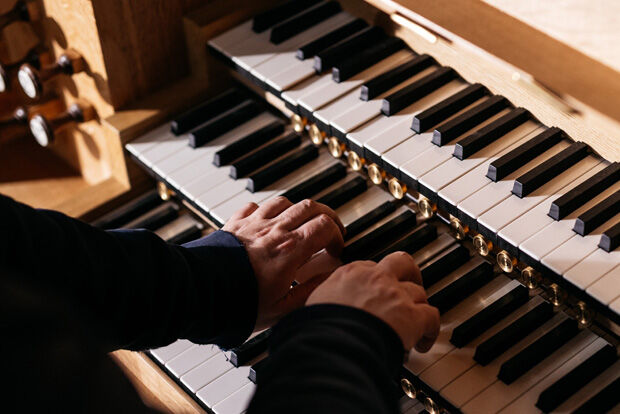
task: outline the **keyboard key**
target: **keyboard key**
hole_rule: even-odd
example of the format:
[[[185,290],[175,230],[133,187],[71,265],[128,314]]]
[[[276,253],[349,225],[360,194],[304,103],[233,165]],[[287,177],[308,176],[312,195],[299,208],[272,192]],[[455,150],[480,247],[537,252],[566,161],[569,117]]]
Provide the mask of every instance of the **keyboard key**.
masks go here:
[[[277,139],[235,162],[230,167],[230,178],[237,179],[243,177],[263,166],[268,162],[301,145],[301,136],[294,132],[290,132],[284,136]]]
[[[248,100],[231,109],[214,117],[203,125],[189,133],[189,145],[193,148],[199,147],[213,140],[236,127],[236,126],[259,114],[262,110],[261,106],[254,101]]]
[[[325,2],[307,10],[281,23],[276,24],[271,30],[270,35],[270,41],[277,45],[293,37],[298,34],[340,12],[341,10],[340,4],[334,1],[332,2]]]
[[[251,338],[241,345],[230,350],[230,362],[236,367],[247,364],[250,361],[267,350],[269,343],[269,339],[271,335],[271,330],[268,329]]]
[[[178,218],[179,212],[179,206],[173,202],[168,201],[147,212],[124,225],[121,229],[141,229],[154,230]]]
[[[260,373],[264,368],[268,360],[269,359],[265,358],[257,362],[251,366],[248,377],[255,385],[259,379]]]
[[[377,262],[381,260],[386,256],[397,251],[403,251],[412,254],[427,246],[430,243],[437,238],[437,230],[435,226],[430,225],[427,223],[423,223],[415,228],[413,232],[407,235],[376,255],[369,259]]]
[[[322,171],[283,193],[282,195],[294,203],[310,198],[319,192],[346,176],[346,168],[342,163],[337,163]]]
[[[163,202],[156,189],[142,195],[128,203],[110,212],[90,224],[101,229],[110,229],[117,228],[154,208]]]
[[[457,242],[447,231],[438,235],[437,239],[425,246],[425,248],[412,253],[412,257],[418,266],[422,266],[430,260],[437,256],[442,252],[446,250],[456,244]]]
[[[185,234],[196,234],[200,235],[201,231],[205,226],[190,215],[186,214],[187,215],[182,215],[177,219],[155,230],[155,234],[169,243],[176,244],[175,241],[181,238],[190,237]]]
[[[151,350],[150,352],[160,363],[164,364],[168,361],[194,345],[190,341],[183,339],[179,339],[171,344],[163,347]]]
[[[380,28],[376,26],[372,26],[361,30],[350,37],[320,52],[314,56],[314,68],[318,74],[329,69],[342,60],[347,56],[353,55],[367,48],[380,40],[386,36],[384,31]]]
[[[601,239],[598,246],[607,252],[610,252],[616,249],[620,244],[620,221],[609,228],[602,234]]]
[[[582,236],[588,235],[595,229],[608,220],[620,212],[620,190],[619,190],[589,210],[581,214],[577,219],[574,226],[573,231]]]
[[[332,76],[334,81],[339,83],[345,81],[370,66],[406,47],[406,45],[402,39],[394,37],[388,37],[382,40],[362,51],[346,59],[335,64],[332,70]]]
[[[353,238],[371,226],[395,211],[396,207],[395,203],[391,201],[386,201],[366,214],[360,217],[346,226],[345,241]]]
[[[466,248],[459,244],[457,244],[448,249],[441,254],[420,267],[424,287],[427,288],[440,280],[453,270],[468,261],[469,257],[469,252]]]
[[[599,413],[606,412],[618,406],[619,400],[618,396],[620,392],[620,378],[617,378],[609,384],[575,411],[574,414],[583,414],[599,412]],[[620,367],[616,367],[616,372]]]
[[[181,382],[192,392],[195,393],[201,388],[209,384],[227,372],[234,368],[227,359],[223,352],[220,352],[209,359],[192,369],[184,375],[180,377]]]
[[[420,72],[424,69],[428,68],[436,63],[434,59],[428,55],[424,54],[419,56],[416,56],[405,62],[393,68],[366,81],[361,87],[360,99],[364,101],[368,101],[375,98]]]
[[[283,157],[257,172],[248,177],[246,189],[252,193],[260,191],[277,181],[281,178],[306,165],[313,160],[317,159],[319,155],[319,151],[317,147],[313,145],[308,145]]]
[[[252,30],[256,33],[260,33],[270,28],[280,22],[290,18],[303,11],[319,3],[319,0],[292,0],[257,15],[253,18],[252,25]]]
[[[250,383],[248,376],[250,367],[245,366],[240,368],[230,370],[214,381],[201,389],[195,395],[208,407],[212,407],[216,405],[245,386],[246,384]]]
[[[299,47],[296,52],[296,57],[301,60],[305,60],[310,58],[322,51],[369,26],[363,19],[358,18],[337,28],[322,36],[314,40]]]
[[[603,276],[587,288],[586,292],[603,304],[608,305],[620,296],[620,262],[616,261],[619,265]]]
[[[285,124],[280,120],[274,120],[264,127],[261,128],[250,133],[244,137],[228,145],[214,154],[213,164],[219,167],[226,165],[238,158],[253,151],[284,132]]]
[[[365,178],[358,176],[347,182],[316,200],[319,203],[324,204],[333,209],[335,209],[339,207],[365,191],[367,188],[367,182]]]
[[[191,109],[178,117],[171,122],[170,127],[171,132],[178,136],[188,132],[199,125],[240,104],[247,98],[247,93],[240,89],[229,89],[221,94]]]
[[[220,352],[216,345],[194,345],[189,348],[167,362],[165,366],[169,371],[177,377],[180,377],[184,374],[205,361],[213,357]]]
[[[337,209],[336,212],[346,229],[356,221],[369,214],[383,204],[387,202],[394,203],[397,209],[397,203],[395,203],[391,195],[379,187],[372,186],[363,193]],[[360,234],[372,228],[377,223],[387,217],[385,216],[374,221],[366,227],[360,228],[357,225],[352,227],[352,231],[356,232]],[[349,236],[345,235],[346,241],[351,240],[357,236]],[[327,192],[322,192],[314,197],[315,199],[320,197]],[[394,212],[389,212],[388,216],[390,215]],[[357,226],[358,230],[355,229]]]

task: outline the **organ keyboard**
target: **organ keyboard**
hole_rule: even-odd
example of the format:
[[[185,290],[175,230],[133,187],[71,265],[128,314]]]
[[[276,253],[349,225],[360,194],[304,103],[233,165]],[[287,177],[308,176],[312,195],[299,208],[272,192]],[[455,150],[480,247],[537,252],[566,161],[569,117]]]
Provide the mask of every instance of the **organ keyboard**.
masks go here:
[[[422,412],[421,400],[427,412],[596,412],[618,410],[619,365],[617,353],[620,312],[620,253],[618,249],[620,171],[617,162],[607,161],[557,127],[547,127],[524,108],[516,107],[506,98],[460,76],[457,71],[409,48],[403,41],[342,10],[336,2],[304,1],[282,5],[209,40],[208,49],[255,88],[236,87],[211,99],[126,145],[127,152],[160,182],[160,194],[166,199],[173,195],[218,227],[247,202],[261,203],[282,194],[295,201],[311,197],[336,209],[348,231],[343,260],[378,259],[397,249],[410,252],[420,266],[430,302],[440,309],[442,326],[436,345],[427,354],[412,353],[402,372],[402,413]],[[226,351],[181,340],[150,353],[151,357],[203,407],[218,414],[243,413],[258,381],[269,335],[266,330],[238,349]],[[179,222],[177,202],[159,203],[152,194],[106,220],[129,227],[148,227],[177,242],[200,235],[201,226],[193,221]],[[281,100],[276,109],[252,92],[257,88]]]

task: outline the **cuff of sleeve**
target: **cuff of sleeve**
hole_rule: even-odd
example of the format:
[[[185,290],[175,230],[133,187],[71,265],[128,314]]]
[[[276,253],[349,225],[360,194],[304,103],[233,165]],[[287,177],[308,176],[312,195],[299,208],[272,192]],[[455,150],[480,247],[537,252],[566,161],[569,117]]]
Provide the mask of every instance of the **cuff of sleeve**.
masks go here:
[[[383,359],[386,363],[389,372],[396,376],[402,366],[405,351],[401,339],[389,325],[375,316],[361,309],[335,304],[322,304],[304,307],[291,313],[282,319],[274,328],[271,343],[272,350],[276,351],[282,345],[295,336],[295,333],[315,327],[319,330],[328,325],[339,328],[339,330],[357,338],[360,342],[364,342],[372,346],[375,351],[383,353]]]
[[[218,230],[203,238],[184,244],[183,247],[205,262],[204,276],[197,282],[198,288],[195,293],[196,308],[201,314],[187,336],[192,341],[201,343],[210,342],[226,348],[236,346],[244,342],[253,331],[257,317],[258,297],[258,287],[254,272],[244,245],[231,233],[224,231]],[[219,332],[216,337],[204,337],[203,331]],[[210,308],[204,309],[204,304],[212,304]],[[209,323],[215,326],[204,326]],[[205,294],[209,300],[205,300]]]

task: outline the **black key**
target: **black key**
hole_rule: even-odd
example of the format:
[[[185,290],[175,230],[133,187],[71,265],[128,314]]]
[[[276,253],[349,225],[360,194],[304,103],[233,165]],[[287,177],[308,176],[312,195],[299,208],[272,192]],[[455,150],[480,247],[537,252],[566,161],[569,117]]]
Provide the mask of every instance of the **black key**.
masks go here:
[[[454,156],[460,160],[464,160],[511,131],[515,129],[527,121],[531,118],[530,112],[522,108],[517,108],[468,136],[457,142],[454,149]]]
[[[581,414],[604,413],[609,411],[620,403],[620,377],[619,377],[590,399],[579,408],[572,413],[575,414]]]
[[[494,276],[492,265],[480,258],[474,258],[480,262],[465,274],[450,284],[428,298],[428,304],[437,307],[441,315],[446,312],[458,304],[475,291],[490,281]]]
[[[351,239],[390,214],[395,211],[396,205],[391,201],[387,201],[382,204],[363,216],[346,226],[346,232],[344,238],[345,241]]]
[[[360,99],[366,101],[370,100],[376,97],[410,78],[425,69],[436,63],[434,59],[426,54],[414,57],[410,60],[367,81],[362,85]]]
[[[606,345],[590,357],[543,391],[540,395],[535,406],[544,412],[550,412],[560,405],[615,362],[618,358],[615,348],[610,345]]]
[[[480,84],[473,84],[416,115],[414,115],[411,128],[415,133],[421,133],[428,130],[434,126],[439,124],[489,93],[486,87]]]
[[[539,327],[553,316],[553,306],[546,302],[544,302],[539,305],[490,338],[485,341],[478,346],[475,351],[474,360],[483,366],[485,366],[507,350],[513,345]]]
[[[176,135],[181,135],[212,118],[242,103],[247,97],[247,93],[238,89],[231,89],[193,108],[181,115],[171,122],[171,131]]]
[[[296,57],[301,60],[304,60],[312,57],[322,51],[343,40],[368,26],[368,24],[362,19],[358,18],[300,47],[296,52]]]
[[[519,307],[524,304],[529,300],[529,290],[523,286],[519,285],[503,296],[455,328],[452,333],[450,341],[455,346],[460,348],[465,346],[473,340],[492,327]]]
[[[387,37],[364,50],[336,64],[332,69],[332,77],[335,82],[340,82],[345,81],[360,72],[387,57],[406,47],[406,45],[402,39],[394,37]]]
[[[566,170],[584,158],[588,155],[588,148],[586,144],[580,142],[576,142],[564,150],[535,167],[515,180],[512,193],[521,198],[526,196],[534,191],[538,188],[561,174]]]
[[[557,199],[553,201],[548,215],[557,221],[562,219],[608,188],[620,179],[620,163],[614,162],[565,194]]]
[[[268,329],[250,339],[241,345],[230,350],[230,362],[236,367],[247,364],[247,363],[267,350],[269,343],[269,339],[271,335],[271,329]]]
[[[266,364],[269,358],[265,358],[251,366],[250,369],[248,377],[252,382],[256,384],[260,373]]]
[[[333,209],[337,208],[364,192],[367,188],[367,182],[365,178],[358,176],[347,182],[341,186],[326,194],[316,201],[326,205]]]
[[[438,127],[433,133],[432,142],[440,146],[444,145],[501,111],[509,107],[510,103],[504,97],[495,95],[488,99]]]
[[[154,230],[178,218],[179,207],[174,203],[170,202],[166,202],[134,219],[123,226],[123,228],[134,229],[141,229]]]
[[[163,201],[156,190],[152,190],[132,201],[112,211],[91,223],[94,226],[103,229],[110,229],[117,228],[143,214],[161,204]]]
[[[382,100],[382,113],[388,116],[393,115],[416,101],[438,89],[451,81],[458,78],[458,74],[451,68],[445,67],[441,67],[432,73],[393,93]]]
[[[381,226],[375,229],[354,242],[345,247],[342,254],[342,258],[344,262],[349,262],[367,258],[391,240],[396,240],[405,234],[416,225],[416,215],[410,210],[405,210]]]
[[[215,139],[254,117],[264,110],[257,102],[250,100],[246,100],[241,104],[211,119],[202,126],[192,131],[189,135],[189,145],[194,148],[201,146]]]
[[[276,25],[272,29],[270,35],[270,41],[274,44],[279,44],[329,18],[341,11],[339,3],[334,1],[325,3],[301,13],[294,17]]]
[[[282,195],[288,199],[293,203],[296,203],[313,196],[346,176],[346,168],[342,163],[337,163],[315,175],[283,193]]]
[[[619,190],[595,206],[580,215],[577,219],[574,225],[573,231],[582,236],[585,236],[620,212],[620,190]]]
[[[263,127],[228,145],[214,154],[213,164],[219,167],[230,163],[236,159],[244,155],[249,153],[274,138],[283,133],[286,125],[280,120],[275,120],[264,127]]]
[[[277,139],[263,147],[233,163],[230,168],[230,177],[234,179],[238,179],[263,166],[276,158],[297,147],[301,144],[301,136],[294,132],[292,132],[281,138]]]
[[[397,251],[403,251],[411,254],[421,249],[437,238],[437,231],[435,227],[426,223],[424,223],[419,226],[411,233],[377,254],[370,259],[377,262],[381,260],[386,256]]]
[[[468,249],[459,244],[455,244],[443,252],[438,256],[432,259],[420,268],[424,287],[427,288],[443,278],[455,269],[468,261],[470,256]]]
[[[319,73],[329,69],[348,56],[351,56],[367,48],[385,37],[385,32],[377,26],[373,26],[361,30],[350,37],[318,53],[314,57],[314,69]]]
[[[541,133],[535,137],[529,140],[513,150],[491,162],[486,176],[493,181],[496,182],[504,178],[549,149],[568,136],[563,131],[556,127],[552,127]]]
[[[610,252],[616,249],[620,244],[620,221],[608,229],[602,234],[601,239],[598,246],[604,250]]]
[[[318,157],[319,153],[317,147],[313,145],[309,145],[292,153],[261,170],[251,175],[248,179],[246,189],[253,193],[259,191],[305,165]]]
[[[321,0],[292,0],[259,14],[254,17],[252,25],[252,30],[256,33],[260,33],[277,24],[317,4]]]
[[[180,245],[197,239],[202,236],[202,226],[198,224],[195,224],[190,227],[185,229],[166,240],[168,243]]]
[[[579,333],[578,322],[570,318],[565,320],[511,358],[503,363],[498,374],[498,379],[509,385],[531,369],[536,365]]]

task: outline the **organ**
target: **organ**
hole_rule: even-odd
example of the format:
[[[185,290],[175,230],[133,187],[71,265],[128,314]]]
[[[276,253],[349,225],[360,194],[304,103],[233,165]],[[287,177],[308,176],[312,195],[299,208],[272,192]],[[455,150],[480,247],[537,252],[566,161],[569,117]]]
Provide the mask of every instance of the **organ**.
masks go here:
[[[620,305],[620,262],[618,254],[619,116],[614,100],[620,84],[615,60],[592,49],[567,46],[567,33],[556,27],[551,35],[531,15],[549,13],[542,5],[528,16],[526,7],[481,1],[425,2],[371,0],[334,2],[306,1],[282,3],[275,7],[214,3],[189,13],[183,20],[191,69],[197,73],[143,99],[122,90],[109,65],[108,100],[92,99],[108,137],[126,153],[110,165],[140,166],[159,186],[95,221],[101,227],[142,227],[152,229],[170,241],[183,242],[222,225],[236,209],[251,201],[259,203],[282,194],[295,201],[311,197],[335,208],[348,230],[343,261],[380,258],[393,251],[406,250],[419,263],[430,302],[441,310],[442,329],[437,344],[427,355],[411,354],[400,375],[401,412],[595,412],[616,409],[620,367],[617,357]],[[141,353],[118,352],[116,358],[138,384],[149,384],[156,403],[171,410],[242,414],[259,378],[269,339],[269,329],[229,352],[180,340],[164,348]],[[45,138],[51,136],[45,122],[34,121]]]

